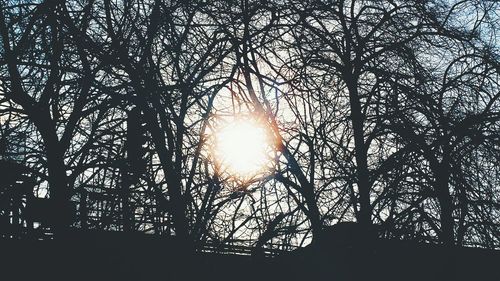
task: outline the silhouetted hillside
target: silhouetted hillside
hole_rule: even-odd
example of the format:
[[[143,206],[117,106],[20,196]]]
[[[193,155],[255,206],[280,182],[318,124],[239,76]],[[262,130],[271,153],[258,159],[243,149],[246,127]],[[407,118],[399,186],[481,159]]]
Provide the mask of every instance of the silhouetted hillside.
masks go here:
[[[148,235],[116,233],[79,233],[62,240],[34,241],[4,239],[0,241],[0,269],[2,280],[174,280],[379,280],[383,281],[392,280],[498,280],[500,260],[500,252],[480,249],[449,247],[375,239],[369,244],[345,242],[322,245],[313,245],[272,258],[253,258],[247,255],[203,253],[188,253],[182,250],[175,238],[165,238]]]

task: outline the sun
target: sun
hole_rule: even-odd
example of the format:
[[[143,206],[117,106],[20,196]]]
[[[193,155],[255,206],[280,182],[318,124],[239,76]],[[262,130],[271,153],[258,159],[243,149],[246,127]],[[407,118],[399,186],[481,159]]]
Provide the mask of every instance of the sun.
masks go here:
[[[270,135],[269,130],[264,123],[252,118],[248,118],[238,117],[225,122],[219,127],[215,129],[213,154],[220,170],[240,179],[249,179],[267,170],[272,162],[272,138]]]

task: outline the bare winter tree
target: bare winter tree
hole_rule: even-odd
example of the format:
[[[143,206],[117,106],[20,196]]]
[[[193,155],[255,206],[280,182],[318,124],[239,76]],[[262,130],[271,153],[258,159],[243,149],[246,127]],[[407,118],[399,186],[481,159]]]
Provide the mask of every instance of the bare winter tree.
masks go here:
[[[0,1],[0,161],[22,166],[33,179],[34,197],[48,197],[54,209],[52,230],[58,233],[77,228],[175,235],[184,247],[192,249],[211,243],[217,247],[231,244],[255,246],[254,255],[261,255],[266,247],[289,250],[326,237],[325,227],[342,221],[358,222],[358,229],[377,229],[381,236],[437,243],[499,248],[499,206],[500,112],[498,29],[498,4],[491,1],[359,1],[232,1],[92,0],[88,1]],[[211,150],[218,125],[225,116],[249,115],[263,123],[274,142],[268,146],[273,161],[264,171],[241,180],[222,169]]]

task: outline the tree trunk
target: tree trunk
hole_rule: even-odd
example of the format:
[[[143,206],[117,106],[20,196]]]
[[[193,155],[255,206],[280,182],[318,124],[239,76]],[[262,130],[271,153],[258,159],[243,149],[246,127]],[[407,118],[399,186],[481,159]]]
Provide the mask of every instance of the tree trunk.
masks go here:
[[[446,245],[454,245],[454,233],[453,226],[454,228],[453,211],[453,204],[449,189],[449,184],[450,170],[445,160],[442,161],[445,163],[441,163],[435,173],[436,180],[435,184],[435,188],[439,203],[440,203],[440,210],[441,232],[439,236],[442,243]]]
[[[371,225],[371,219],[370,189],[369,178],[369,174],[367,162],[367,150],[364,138],[364,133],[363,129],[364,117],[363,118],[357,87],[357,79],[350,71],[346,74],[344,74],[344,80],[346,83],[348,88],[352,123],[353,129],[355,148],[355,155],[357,171],[356,174],[359,196],[359,212],[357,215],[358,222],[365,225]]]
[[[54,215],[53,222],[54,231],[56,235],[64,235],[68,228],[71,222],[70,220],[72,211],[70,207],[69,201],[71,193],[68,186],[68,182],[66,172],[66,167],[64,163],[64,151],[61,152],[55,131],[50,130],[50,128],[46,128],[47,131],[45,132],[44,143],[46,147],[47,166],[48,172],[48,178],[50,189],[50,197],[57,211],[53,213]]]

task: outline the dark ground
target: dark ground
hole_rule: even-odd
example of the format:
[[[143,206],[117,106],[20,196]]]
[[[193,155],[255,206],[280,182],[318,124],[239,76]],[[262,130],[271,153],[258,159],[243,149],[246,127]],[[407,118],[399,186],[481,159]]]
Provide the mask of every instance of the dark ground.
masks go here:
[[[325,243],[320,246],[312,246],[274,258],[256,259],[247,256],[200,253],[188,255],[178,247],[178,242],[171,238],[161,238],[143,235],[126,235],[118,233],[87,233],[62,240],[36,241],[0,239],[0,280],[235,280],[385,280],[500,280],[500,251],[465,248],[450,248],[396,241],[374,240],[368,243]]]

